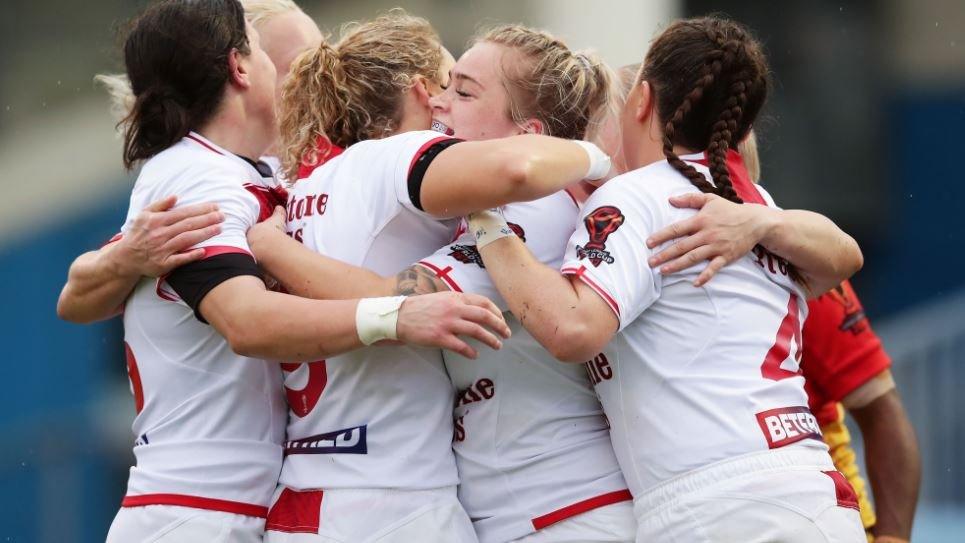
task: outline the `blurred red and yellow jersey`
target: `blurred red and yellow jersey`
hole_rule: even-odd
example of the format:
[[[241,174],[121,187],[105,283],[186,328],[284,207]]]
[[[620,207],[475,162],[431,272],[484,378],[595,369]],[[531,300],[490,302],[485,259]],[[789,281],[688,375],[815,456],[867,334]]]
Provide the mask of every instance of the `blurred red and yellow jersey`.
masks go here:
[[[809,314],[803,328],[803,355],[801,368],[806,380],[805,386],[809,399],[809,405],[818,420],[836,468],[848,478],[858,496],[861,516],[864,527],[870,529],[876,520],[873,508],[868,498],[866,483],[861,475],[851,443],[851,437],[844,422],[844,410],[839,402],[851,393],[890,367],[891,362],[878,337],[872,330],[862,307],[849,282],[845,281],[839,286],[809,303]]]
[[[837,403],[861,386],[890,367],[891,361],[881,344],[880,340],[871,328],[863,309],[849,282],[845,282],[827,293],[809,302],[809,314],[803,327],[803,345],[802,370],[805,377],[810,408],[822,426],[838,420]]]

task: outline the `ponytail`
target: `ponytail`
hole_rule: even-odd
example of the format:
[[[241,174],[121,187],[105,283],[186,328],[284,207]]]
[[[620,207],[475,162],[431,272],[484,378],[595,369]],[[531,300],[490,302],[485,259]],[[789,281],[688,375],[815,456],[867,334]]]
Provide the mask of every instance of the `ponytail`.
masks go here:
[[[302,53],[292,63],[289,77],[285,81],[282,91],[282,106],[280,114],[280,138],[283,170],[287,179],[294,180],[301,165],[313,165],[324,161],[330,152],[330,146],[318,146],[319,138],[329,138],[339,146],[345,147],[348,134],[343,130],[349,122],[349,113],[345,107],[348,97],[344,87],[345,74],[337,51],[324,40],[318,48]]]
[[[238,0],[195,0],[191,2],[166,0],[151,5],[135,22],[124,46],[126,73],[134,100],[120,124],[125,128],[123,159],[125,167],[132,168],[137,162],[150,158],[177,142],[191,130],[202,127],[218,110],[229,78],[228,57],[234,50],[246,56],[250,54],[243,9]],[[119,101],[126,107],[128,100],[121,78],[105,77],[98,79],[106,84],[117,106]]]
[[[296,180],[300,165],[315,165],[328,157],[330,146],[317,144],[325,138],[338,147],[346,148],[362,140],[382,138],[396,130],[400,119],[404,93],[410,89],[418,76],[437,83],[443,58],[443,50],[438,36],[426,20],[408,15],[402,9],[396,9],[369,22],[346,25],[338,42],[334,44],[324,43],[315,50],[304,53],[294,61],[282,91],[280,135],[284,170],[289,180]]]

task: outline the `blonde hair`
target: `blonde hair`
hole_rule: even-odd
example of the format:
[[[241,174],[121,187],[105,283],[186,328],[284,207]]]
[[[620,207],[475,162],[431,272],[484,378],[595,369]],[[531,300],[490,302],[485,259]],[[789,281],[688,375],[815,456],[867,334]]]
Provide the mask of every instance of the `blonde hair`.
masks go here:
[[[593,133],[601,123],[608,110],[618,108],[615,78],[608,66],[595,53],[573,51],[561,40],[546,32],[519,25],[502,25],[486,31],[476,38],[475,43],[486,42],[501,45],[516,54],[504,59],[502,70],[510,104],[509,116],[519,125],[530,119],[537,119],[542,123],[545,134],[568,139],[582,139]]]
[[[343,28],[340,40],[335,44],[324,43],[316,49],[301,54],[292,64],[291,73],[283,85],[280,118],[280,137],[285,175],[290,179],[296,179],[300,164],[317,164],[324,157],[317,144],[320,138],[327,138],[337,146],[346,147],[363,140],[385,137],[397,129],[402,111],[403,96],[419,75],[437,83],[444,52],[438,35],[425,19],[409,15],[401,9],[395,9],[369,22],[348,24]]]
[[[294,11],[297,12],[302,12],[301,8],[292,0],[240,0],[245,12],[245,17],[249,23],[256,27],[276,16]]]
[[[760,181],[761,169],[757,141],[755,133],[752,129],[744,140],[738,143],[738,151],[741,155],[750,178],[752,182],[757,183]]]
[[[110,101],[110,114],[118,123],[118,129],[122,128],[125,119],[130,112],[135,102],[135,98],[127,75],[122,73],[113,74],[99,74],[94,77],[95,82],[101,85],[107,91]],[[293,11],[302,12],[301,8],[292,0],[239,0],[244,10],[246,20],[256,28],[263,23],[276,16]]]

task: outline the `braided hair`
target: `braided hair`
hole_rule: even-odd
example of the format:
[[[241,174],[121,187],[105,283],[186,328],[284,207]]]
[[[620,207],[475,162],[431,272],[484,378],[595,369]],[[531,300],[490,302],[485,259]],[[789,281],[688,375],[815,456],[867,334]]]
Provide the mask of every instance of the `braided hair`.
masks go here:
[[[759,42],[739,23],[715,16],[676,21],[653,42],[640,75],[654,87],[658,117],[664,121],[663,151],[669,163],[702,192],[716,194],[733,202],[743,203],[732,185],[726,166],[727,149],[734,148],[747,135],[765,100],[769,84],[767,63]],[[676,145],[695,150],[706,150],[713,184],[695,168],[681,159],[673,149]]]

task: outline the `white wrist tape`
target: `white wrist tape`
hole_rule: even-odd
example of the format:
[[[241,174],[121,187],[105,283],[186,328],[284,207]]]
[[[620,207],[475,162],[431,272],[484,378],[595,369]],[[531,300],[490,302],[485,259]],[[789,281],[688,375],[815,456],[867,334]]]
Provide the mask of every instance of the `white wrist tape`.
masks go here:
[[[590,164],[584,179],[589,180],[595,180],[604,178],[610,172],[611,166],[611,158],[593,143],[581,140],[571,140],[576,144],[581,146],[586,152],[588,156]]]
[[[406,297],[401,295],[396,297],[364,298],[358,302],[356,313],[356,325],[358,337],[364,345],[369,345],[384,339],[397,339],[397,324],[400,308]]]
[[[502,214],[498,209],[492,209],[471,213],[468,218],[469,228],[476,240],[477,250],[503,237],[514,236],[515,232],[511,229]]]

